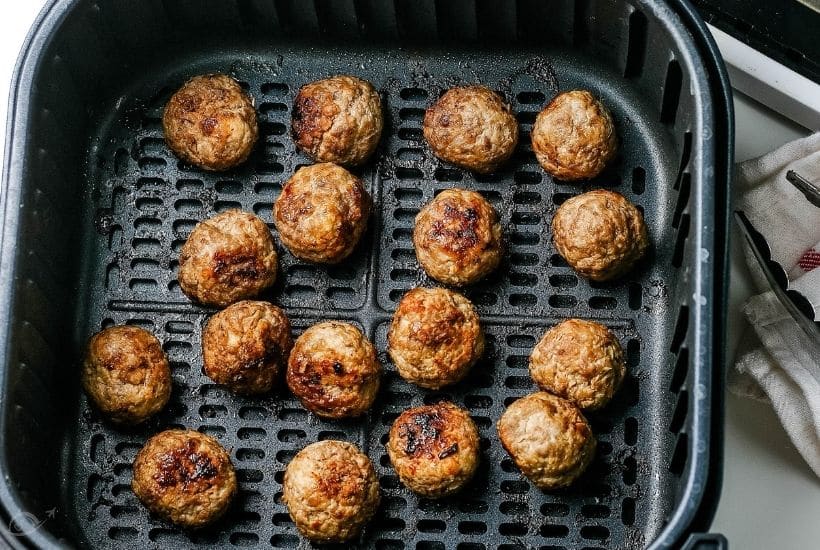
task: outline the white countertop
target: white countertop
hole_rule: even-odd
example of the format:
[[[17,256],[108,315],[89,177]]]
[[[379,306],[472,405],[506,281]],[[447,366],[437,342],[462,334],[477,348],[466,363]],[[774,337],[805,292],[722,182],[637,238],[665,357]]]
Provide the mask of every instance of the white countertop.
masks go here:
[[[820,482],[798,455],[771,409],[765,404],[727,395],[726,446],[723,493],[712,530],[722,533],[729,539],[731,548],[745,550],[801,550],[820,547]],[[741,94],[736,94],[737,141],[735,149],[738,161],[757,156],[808,132]],[[31,24],[45,0],[0,1],[0,94],[3,98],[0,108],[0,127],[5,128],[5,100],[16,57]],[[733,249],[732,280],[729,317],[729,356],[733,356],[737,340],[744,323],[738,306],[750,293],[743,261]]]

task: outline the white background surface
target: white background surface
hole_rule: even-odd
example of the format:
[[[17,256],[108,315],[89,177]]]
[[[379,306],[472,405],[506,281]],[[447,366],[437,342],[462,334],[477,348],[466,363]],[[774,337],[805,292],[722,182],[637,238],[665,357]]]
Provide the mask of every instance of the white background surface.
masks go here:
[[[793,448],[775,416],[767,405],[727,395],[726,452],[723,493],[713,527],[714,531],[726,535],[733,550],[798,550],[820,548],[820,483]],[[808,132],[739,94],[735,96],[737,126],[736,156],[739,161],[759,155]],[[5,128],[6,100],[14,64],[25,37],[44,0],[0,0],[0,128]],[[730,338],[728,343],[729,357],[733,357],[737,340],[744,323],[737,307],[750,293],[743,263],[738,254],[733,252],[732,289],[729,319]]]

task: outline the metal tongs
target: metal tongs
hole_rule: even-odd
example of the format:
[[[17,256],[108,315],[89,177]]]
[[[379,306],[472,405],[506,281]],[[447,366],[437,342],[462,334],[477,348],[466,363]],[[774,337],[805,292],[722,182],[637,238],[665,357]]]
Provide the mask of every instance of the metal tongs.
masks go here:
[[[734,216],[740,227],[741,231],[749,245],[755,258],[778,300],[798,325],[816,344],[820,346],[820,324],[814,321],[814,311],[810,302],[803,296],[797,292],[788,289],[788,277],[782,266],[771,259],[771,251],[764,237],[756,230],[743,211],[735,211]],[[820,208],[820,186],[812,183],[793,171],[787,171],[787,178],[812,204]]]

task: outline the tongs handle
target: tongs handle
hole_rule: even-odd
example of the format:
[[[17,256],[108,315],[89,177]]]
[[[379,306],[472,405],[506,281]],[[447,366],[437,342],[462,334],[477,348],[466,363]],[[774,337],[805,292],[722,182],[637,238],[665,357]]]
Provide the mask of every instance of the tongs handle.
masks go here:
[[[820,207],[820,186],[809,181],[801,176],[793,170],[789,170],[786,176],[788,181],[794,185],[814,206]]]

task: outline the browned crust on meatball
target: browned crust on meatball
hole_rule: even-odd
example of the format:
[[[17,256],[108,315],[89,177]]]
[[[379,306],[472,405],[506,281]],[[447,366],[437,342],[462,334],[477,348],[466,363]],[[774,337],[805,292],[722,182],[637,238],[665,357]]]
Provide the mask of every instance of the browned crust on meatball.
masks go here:
[[[639,259],[643,257],[648,247],[648,232],[642,214],[630,201],[618,193],[607,190],[595,190],[568,199],[557,210],[552,221],[553,241],[558,252],[577,273],[594,281],[606,281],[619,277],[629,271]]]
[[[372,154],[378,145],[384,123],[380,96],[370,82],[351,76],[340,75],[307,84],[300,89],[293,103],[292,131],[295,144],[316,162],[331,162],[348,166],[356,166],[365,162]]]
[[[443,283],[453,285],[464,285],[473,283],[487,275],[497,267],[503,253],[500,222],[497,213],[487,200],[477,192],[460,189],[449,189],[441,192],[429,203],[423,207],[416,217],[413,238],[418,260],[423,269],[433,278]]]
[[[207,170],[223,171],[241,164],[248,158],[258,137],[258,126],[253,100],[234,79],[222,74],[213,74],[194,77],[172,96],[165,108],[163,116],[163,127],[167,144],[180,159]]]
[[[361,180],[343,168],[331,163],[322,163],[301,168],[287,181],[274,205],[273,220],[283,243],[294,256],[313,262],[326,263],[338,263],[351,254],[366,228],[372,202]]]
[[[375,512],[380,500],[380,491],[377,477],[371,461],[354,445],[346,442],[326,440],[309,445],[296,454],[286,468],[283,484],[283,500],[287,506],[291,518],[301,534],[312,542],[344,542],[356,537]]]
[[[530,357],[529,367],[532,378],[541,389],[568,400],[585,410],[595,410],[607,404],[619,387],[625,375],[625,360],[623,351],[616,337],[607,327],[596,322],[578,319],[569,319],[549,329],[535,347]]]
[[[160,343],[153,334],[137,326],[115,326],[97,333],[90,339],[82,371],[82,383],[88,395],[100,411],[113,422],[126,425],[138,424],[162,410],[169,400],[172,383],[169,364]]]
[[[518,142],[518,124],[509,107],[498,94],[484,86],[465,86],[450,89],[426,111],[423,123],[423,134],[435,156],[454,165],[479,173],[493,172],[512,155]]]
[[[275,282],[278,266],[278,259],[271,234],[267,226],[256,215],[233,209],[198,223],[183,246],[180,254],[178,279],[182,290],[188,297],[203,304],[223,307],[240,300],[254,297]]]
[[[522,473],[542,490],[551,490],[567,486],[580,476],[593,459],[596,445],[590,426],[579,409],[571,402],[545,392],[537,392],[516,400],[503,413],[497,425],[500,441]]]
[[[547,173],[558,179],[568,181],[587,179],[597,176],[616,154],[618,146],[613,119],[607,108],[588,91],[578,90],[561,93],[555,97],[538,115],[531,131],[532,146],[538,161]]]
[[[215,521],[225,513],[238,488],[234,468],[227,453],[218,442],[210,437],[195,431],[176,429],[162,432],[152,437],[138,453],[133,464],[132,489],[141,502],[152,512],[173,523],[189,528],[199,528]]]
[[[329,321],[314,325],[306,330],[296,341],[289,358],[286,379],[288,386],[304,407],[322,417],[333,418],[353,417],[361,415],[372,405],[380,384],[381,366],[377,359],[375,349],[359,329],[348,323]]]
[[[242,301],[232,305],[210,318],[202,334],[203,360],[205,374],[217,383],[222,384],[238,394],[260,394],[270,390],[280,372],[284,370],[292,346],[291,327],[288,317],[281,309],[267,302],[259,301]]]
[[[437,498],[452,494],[461,489],[472,477],[477,469],[479,458],[479,437],[477,429],[467,411],[451,403],[442,402],[433,405],[421,406],[404,411],[394,422],[390,430],[387,448],[391,462],[402,483],[411,490],[423,496]]]
[[[460,381],[483,353],[485,341],[478,314],[470,301],[461,294],[442,288],[415,288],[406,293],[397,307],[388,334],[388,351],[400,375],[406,380],[425,388],[436,389]]]

